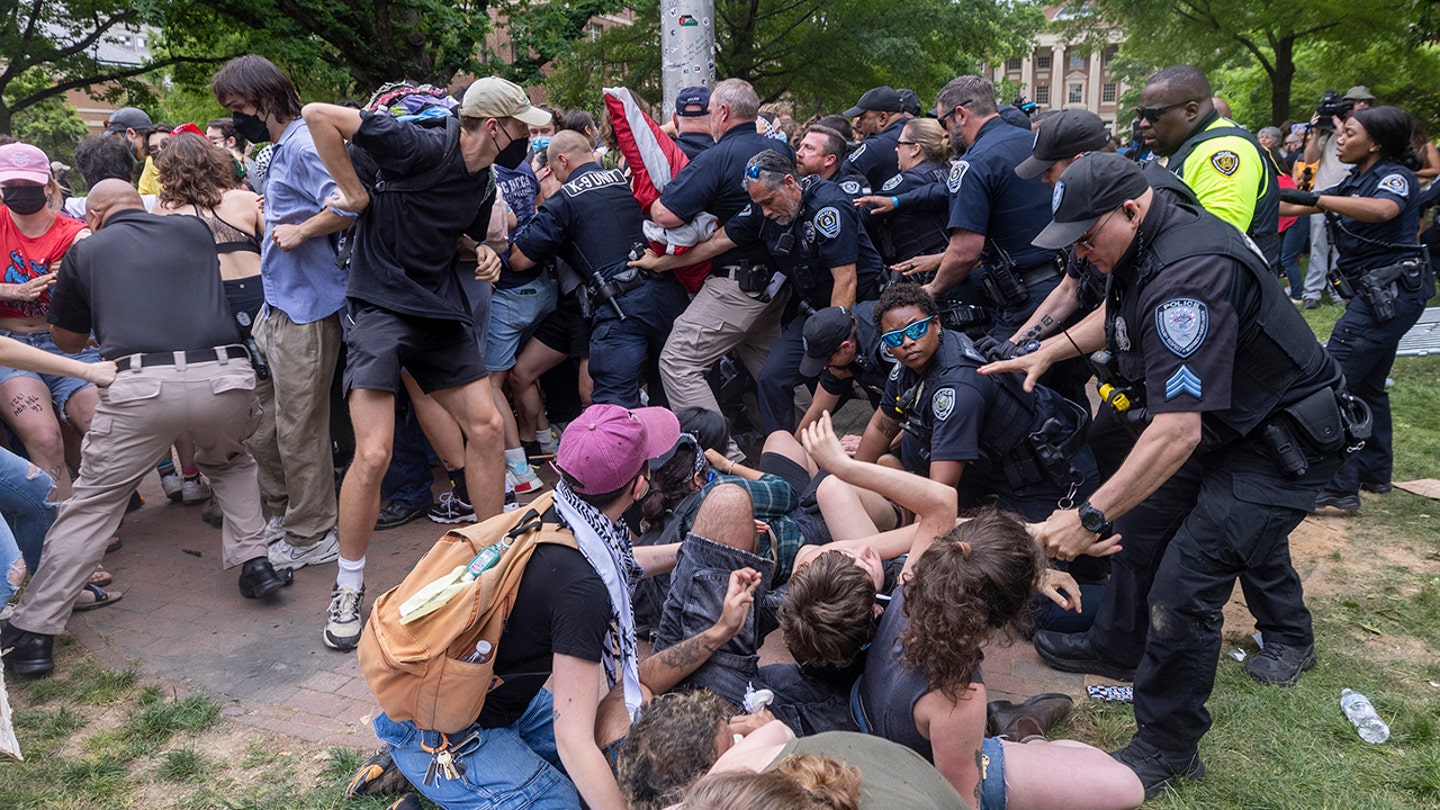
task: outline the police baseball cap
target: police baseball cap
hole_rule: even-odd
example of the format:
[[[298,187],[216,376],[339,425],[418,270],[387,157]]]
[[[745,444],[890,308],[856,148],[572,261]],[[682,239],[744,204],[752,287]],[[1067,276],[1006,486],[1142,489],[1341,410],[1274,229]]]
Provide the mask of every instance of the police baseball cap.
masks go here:
[[[832,306],[820,310],[807,319],[803,332],[804,355],[799,366],[799,372],[803,377],[810,378],[818,376],[825,367],[830,358],[845,340],[849,339],[855,327],[853,316],[844,307]]]
[[[122,107],[110,115],[107,132],[111,133],[122,132],[128,129],[133,129],[139,131],[153,128],[153,122],[149,115],[142,110],[134,107]]]
[[[697,117],[709,115],[708,105],[712,93],[708,88],[701,86],[683,88],[677,95],[675,105],[675,115],[683,117]],[[697,111],[690,111],[686,108],[697,105],[701,108]]]
[[[1139,198],[1150,187],[1140,168],[1124,157],[1114,153],[1097,153],[1076,162],[1067,168],[1055,185],[1052,197],[1052,222],[1043,229],[1032,242],[1035,246],[1048,249],[1059,249],[1074,243],[1102,217],[1118,208],[1126,201]]]
[[[498,77],[491,76],[480,79],[471,84],[464,94],[459,110],[461,116],[473,118],[514,118],[530,126],[543,126],[551,122],[551,114],[531,105],[528,97],[520,86]]]
[[[1362,85],[1358,85],[1351,88],[1343,97],[1344,100],[1357,101],[1375,101],[1376,97],[1371,92],[1368,87]]]
[[[1029,179],[1039,176],[1056,161],[1071,158],[1082,153],[1101,150],[1106,144],[1109,137],[1102,119],[1097,115],[1087,110],[1067,109],[1047,118],[1039,124],[1032,155],[1017,166],[1015,172],[1020,178]]]
[[[902,106],[902,111],[914,116],[919,116],[921,113],[921,106],[919,98],[915,91],[907,88],[902,88],[897,90]]]
[[[845,111],[843,115],[848,118],[853,118],[862,114],[867,111],[900,112],[904,110],[904,101],[900,93],[889,86],[880,86],[865,92],[855,106]]]

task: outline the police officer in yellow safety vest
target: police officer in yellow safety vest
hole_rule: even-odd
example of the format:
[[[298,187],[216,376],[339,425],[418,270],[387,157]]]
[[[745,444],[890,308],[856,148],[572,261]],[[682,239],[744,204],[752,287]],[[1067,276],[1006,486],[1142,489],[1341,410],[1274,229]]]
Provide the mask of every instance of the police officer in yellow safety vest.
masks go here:
[[[1253,135],[1215,110],[1209,81],[1203,72],[1189,65],[1177,65],[1163,69],[1151,77],[1141,92],[1138,116],[1143,136],[1155,154],[1166,157],[1165,167],[1187,183],[1206,210],[1249,235],[1272,264],[1278,259],[1279,243],[1278,225],[1279,187],[1274,167]]]

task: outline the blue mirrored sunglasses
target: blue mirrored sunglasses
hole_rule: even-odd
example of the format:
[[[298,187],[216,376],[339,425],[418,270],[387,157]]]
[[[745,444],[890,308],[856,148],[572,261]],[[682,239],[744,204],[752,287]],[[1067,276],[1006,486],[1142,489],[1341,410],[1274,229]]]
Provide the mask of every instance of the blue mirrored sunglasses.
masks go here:
[[[906,336],[912,340],[920,340],[928,331],[930,323],[936,319],[933,315],[900,329],[884,333],[880,337],[884,345],[891,348],[896,348],[902,345]]]

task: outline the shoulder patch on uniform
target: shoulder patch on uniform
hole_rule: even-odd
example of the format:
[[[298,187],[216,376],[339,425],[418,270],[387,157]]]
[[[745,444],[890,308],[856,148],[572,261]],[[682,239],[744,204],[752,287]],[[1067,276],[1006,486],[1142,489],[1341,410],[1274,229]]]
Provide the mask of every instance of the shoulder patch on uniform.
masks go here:
[[[1065,188],[1065,183],[1061,180],[1057,180],[1054,186],[1051,203],[1052,207],[1052,215],[1057,211],[1063,199]]]
[[[846,180],[840,182],[839,186],[844,193],[854,196],[859,194],[861,190],[860,182],[853,180]]]
[[[963,178],[971,165],[967,161],[961,160],[951,169],[946,182],[947,188],[951,194],[957,193],[960,189]]]
[[[1202,380],[1190,370],[1187,366],[1182,364],[1165,383],[1165,393],[1167,401],[1183,394],[1189,394],[1198,400],[1202,398]]]
[[[890,380],[898,380],[900,376],[903,366],[894,360],[893,355],[891,355],[890,359],[893,364],[890,372],[888,376]]]
[[[747,217],[751,215],[753,208],[753,204],[747,204],[745,208],[741,209],[736,215],[738,217]]]
[[[815,228],[819,233],[829,239],[833,239],[840,235],[841,225],[838,210],[832,206],[827,206],[816,213],[812,221]]]
[[[1396,172],[1385,177],[1379,182],[1378,187],[1381,190],[1387,191],[1398,196],[1409,198],[1409,188],[1408,179],[1403,175]]]
[[[1202,345],[1208,330],[1208,309],[1205,303],[1191,298],[1176,298],[1165,302],[1156,309],[1156,328],[1163,343],[1172,353],[1182,358],[1187,357]]]
[[[947,386],[936,391],[932,398],[932,411],[937,421],[945,421],[954,410],[955,402],[955,389]]]
[[[862,143],[852,152],[851,152],[847,159],[848,161],[853,162],[857,161],[861,155],[865,153],[868,145]]]
[[[902,174],[898,174],[887,180],[882,186],[881,191],[889,191],[900,185],[904,178]]]
[[[1229,150],[1221,150],[1214,153],[1210,159],[1210,163],[1216,171],[1226,176],[1233,176],[1240,166],[1240,157],[1236,152]]]

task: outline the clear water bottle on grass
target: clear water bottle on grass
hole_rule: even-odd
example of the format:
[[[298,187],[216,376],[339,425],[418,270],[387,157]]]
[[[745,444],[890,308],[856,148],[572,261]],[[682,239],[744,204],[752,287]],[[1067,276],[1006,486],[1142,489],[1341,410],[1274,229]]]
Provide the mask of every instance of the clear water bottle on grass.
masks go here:
[[[1369,700],[1362,694],[1347,688],[1342,690],[1340,705],[1349,720],[1356,726],[1361,739],[1368,743],[1376,744],[1386,742],[1391,734],[1387,724],[1378,716]]]

